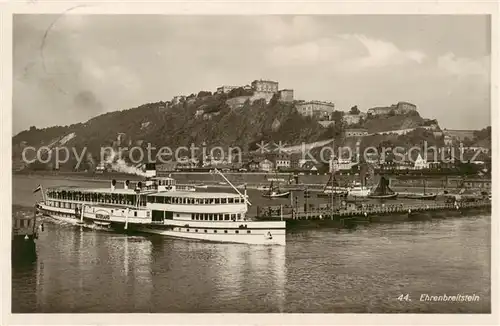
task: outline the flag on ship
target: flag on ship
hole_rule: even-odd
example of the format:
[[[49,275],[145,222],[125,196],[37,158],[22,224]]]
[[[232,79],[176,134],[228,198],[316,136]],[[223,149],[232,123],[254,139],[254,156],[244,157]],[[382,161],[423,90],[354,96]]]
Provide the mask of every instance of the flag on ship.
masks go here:
[[[41,184],[40,186],[39,184],[38,187],[32,192],[35,193],[41,190],[42,188]]]

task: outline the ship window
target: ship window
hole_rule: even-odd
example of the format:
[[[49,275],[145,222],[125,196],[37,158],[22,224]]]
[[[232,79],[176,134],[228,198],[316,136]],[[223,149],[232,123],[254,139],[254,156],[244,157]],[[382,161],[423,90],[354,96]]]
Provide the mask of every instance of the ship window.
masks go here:
[[[137,211],[135,211],[134,214],[135,217],[137,217]]]
[[[113,213],[113,210],[111,210],[111,213]]]
[[[217,230],[214,230],[214,233],[217,233]]]
[[[207,233],[207,230],[205,228],[204,232]]]
[[[250,234],[251,232],[251,230],[247,230],[247,234]]]
[[[224,215],[223,214],[219,214],[219,219],[220,221],[224,220]]]
[[[227,202],[227,198],[221,198],[221,204],[226,204]]]
[[[230,218],[229,214],[224,214],[224,220],[230,220]]]
[[[234,203],[234,198],[229,198],[228,200],[230,204]]]
[[[180,217],[180,214],[176,214],[176,217]]]
[[[194,214],[191,214],[191,219],[194,220],[195,218]]]
[[[219,198],[215,198],[215,204],[220,204],[220,199]]]
[[[239,230],[235,230],[235,233],[238,234],[239,232]]]
[[[209,220],[212,221],[213,219],[213,214],[210,214],[209,216]]]
[[[231,214],[231,220],[235,220],[236,219],[235,214]]]
[[[191,229],[186,229],[187,232],[191,231],[189,230]]]
[[[198,229],[195,229],[195,232],[198,232]]]
[[[241,214],[237,214],[237,219],[240,220],[241,220]]]

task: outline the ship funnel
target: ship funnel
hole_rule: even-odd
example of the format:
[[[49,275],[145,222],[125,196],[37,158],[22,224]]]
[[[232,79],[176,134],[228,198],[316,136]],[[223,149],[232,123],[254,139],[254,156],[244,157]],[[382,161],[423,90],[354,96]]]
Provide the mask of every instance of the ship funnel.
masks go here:
[[[151,177],[155,177],[157,175],[156,170],[156,164],[154,163],[146,163],[145,166],[145,176],[151,178]]]
[[[116,184],[116,180],[114,178],[111,182],[111,190],[114,191],[115,189]]]
[[[128,180],[127,179],[124,183],[124,189],[129,189],[130,181]]]

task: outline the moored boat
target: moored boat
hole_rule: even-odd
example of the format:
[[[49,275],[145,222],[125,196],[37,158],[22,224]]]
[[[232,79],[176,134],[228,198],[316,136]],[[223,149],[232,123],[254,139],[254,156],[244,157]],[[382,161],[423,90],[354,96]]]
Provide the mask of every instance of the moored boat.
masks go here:
[[[437,194],[433,193],[427,193],[426,190],[426,181],[424,178],[424,182],[423,193],[407,193],[402,196],[402,197],[407,199],[424,200],[434,200],[437,198]]]
[[[375,199],[393,199],[397,198],[398,194],[392,190],[389,186],[389,182],[385,177],[381,176],[379,183],[375,189],[368,195],[368,198]]]
[[[367,197],[370,193],[370,188],[366,186],[365,186],[358,182],[354,182],[348,190],[348,195],[354,197]]]
[[[406,194],[404,197],[404,198],[409,199],[426,200],[434,200],[437,198],[437,194]]]
[[[347,196],[349,192],[347,188],[343,187],[340,186],[338,182],[335,178],[334,172],[333,170],[326,184],[322,191],[317,194],[317,197],[327,198],[334,197],[339,197],[343,198],[347,197]]]
[[[167,177],[152,177],[144,183],[139,182],[135,188],[129,189],[130,182],[125,183],[123,188],[117,189],[114,181],[110,188],[98,188],[58,187],[48,189],[43,198],[37,205],[43,213],[55,219],[77,225],[78,224],[92,228],[98,227],[120,231],[133,231],[157,234],[188,239],[207,241],[253,244],[286,245],[286,221],[255,221],[247,217],[249,201],[247,196],[234,188],[237,193],[221,193],[182,191],[177,190],[175,179]]]
[[[262,194],[263,197],[272,199],[275,198],[288,198],[290,195],[290,191],[281,191],[279,187],[280,186],[275,185],[273,181],[271,181],[269,188],[270,189]]]

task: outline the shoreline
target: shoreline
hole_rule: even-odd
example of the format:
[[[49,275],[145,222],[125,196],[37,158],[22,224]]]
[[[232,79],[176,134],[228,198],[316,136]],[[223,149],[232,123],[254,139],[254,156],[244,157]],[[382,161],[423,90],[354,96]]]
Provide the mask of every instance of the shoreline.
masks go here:
[[[293,179],[293,174],[287,173],[245,172],[229,172],[224,174],[236,187],[246,183],[250,187],[255,185],[262,186],[268,186],[271,178],[278,178],[283,179],[281,185],[292,187],[303,187],[303,186],[323,188],[330,178],[330,174],[317,174],[299,175],[299,183],[295,183]],[[113,173],[93,174],[82,172],[43,172],[27,173],[13,172],[12,177],[40,178],[55,179],[64,179],[70,181],[105,182],[110,182],[114,179],[118,181],[141,181],[145,178],[137,175],[122,173]],[[157,176],[170,176],[176,180],[178,184],[185,184],[194,185],[200,183],[219,186],[228,186],[222,178],[215,174],[207,172],[175,172],[167,173],[159,172]],[[391,188],[423,188],[423,182],[416,183],[411,181],[419,181],[423,179],[419,177],[395,176],[389,176]],[[428,178],[426,189],[443,189],[447,188],[452,189],[454,184],[444,187],[445,176],[437,179],[435,176]],[[351,181],[356,181],[358,177],[353,175],[341,175],[339,179],[347,179]],[[464,177],[454,176],[447,181],[457,184],[457,179]]]

